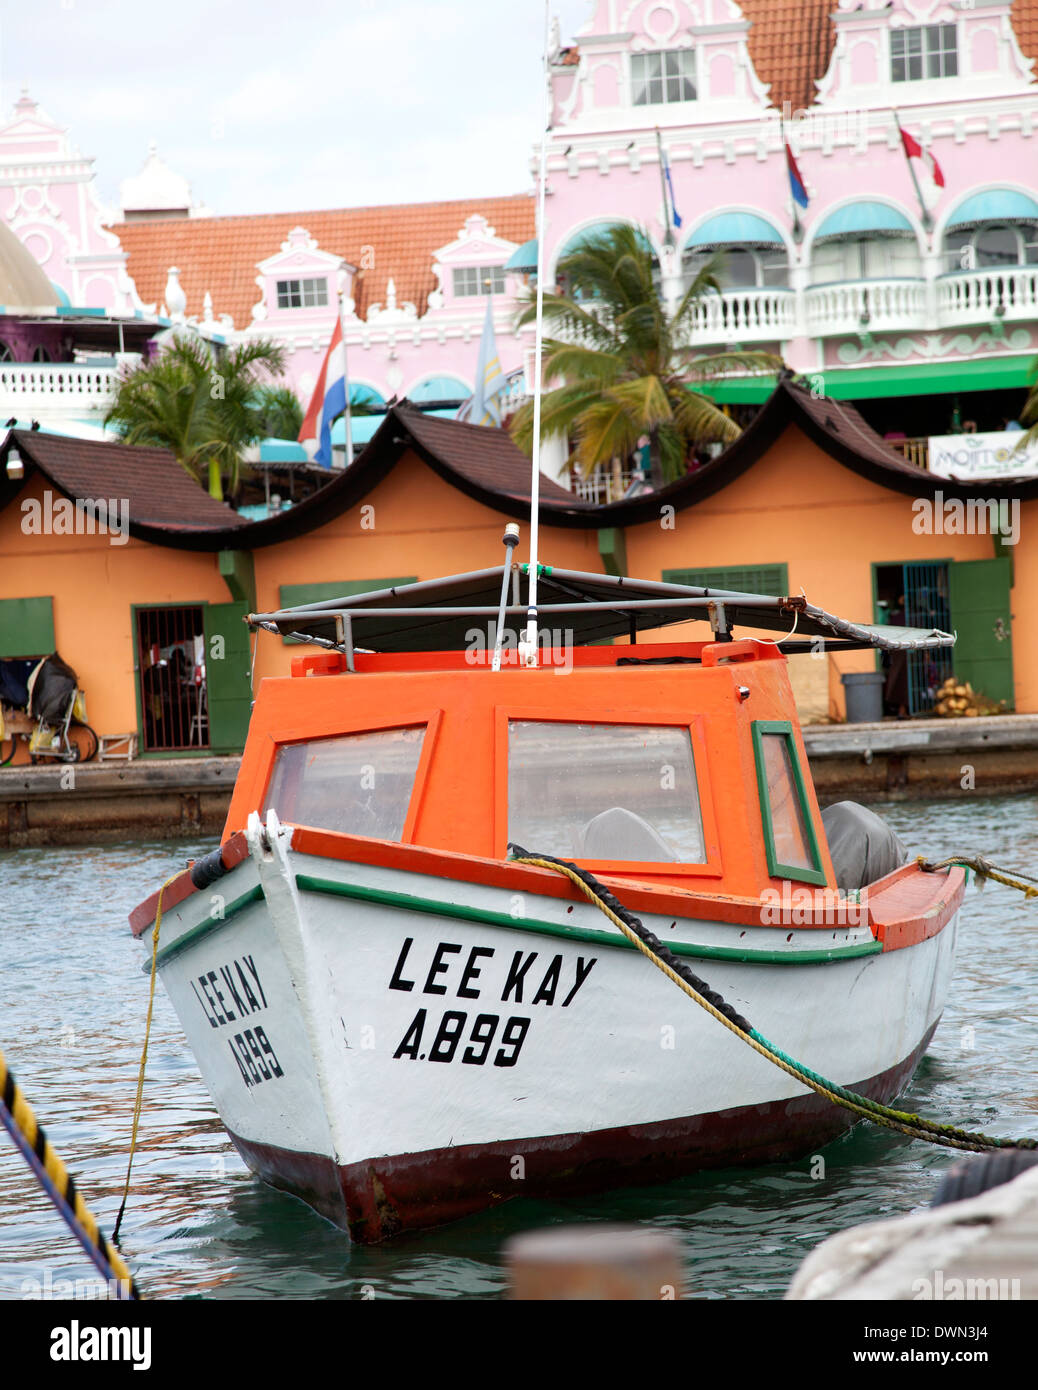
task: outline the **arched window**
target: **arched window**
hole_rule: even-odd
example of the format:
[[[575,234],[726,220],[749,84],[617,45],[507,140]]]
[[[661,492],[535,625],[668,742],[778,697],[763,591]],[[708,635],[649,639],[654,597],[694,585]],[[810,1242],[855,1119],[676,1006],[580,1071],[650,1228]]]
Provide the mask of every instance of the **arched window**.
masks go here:
[[[944,235],[944,272],[949,273],[1038,263],[1038,201],[1026,194],[1010,189],[993,189],[970,195],[951,213]]]
[[[49,351],[44,346],[38,346],[33,349],[31,361],[39,363],[50,363],[52,359]]]
[[[10,362],[14,360],[12,352],[8,344],[0,339],[0,362]]]
[[[812,242],[810,256],[810,278],[813,285],[878,279],[921,278],[922,270],[917,240],[908,218],[896,209],[878,202],[862,201],[842,207],[823,220]]]
[[[682,256],[682,269],[686,283],[690,283],[698,271],[711,260],[715,261],[717,278],[723,290],[760,287],[784,288],[788,286],[788,256],[781,234],[764,218],[748,213],[720,213],[710,218],[691,234]]]

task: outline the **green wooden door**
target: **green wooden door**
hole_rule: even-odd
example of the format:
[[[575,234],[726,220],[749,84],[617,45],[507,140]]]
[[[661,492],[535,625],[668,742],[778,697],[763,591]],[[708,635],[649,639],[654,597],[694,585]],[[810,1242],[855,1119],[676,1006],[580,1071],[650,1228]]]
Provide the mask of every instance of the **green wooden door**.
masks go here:
[[[955,673],[960,680],[968,680],[976,691],[994,700],[1005,700],[1009,708],[1014,707],[1010,598],[1011,562],[1008,557],[988,560],[952,563],[949,567],[949,590],[952,625],[957,635],[953,658]]]
[[[207,683],[210,751],[223,753],[240,752],[244,746],[251,713],[250,664],[250,632],[243,620],[249,608],[245,604],[207,604],[204,611],[206,679]]]

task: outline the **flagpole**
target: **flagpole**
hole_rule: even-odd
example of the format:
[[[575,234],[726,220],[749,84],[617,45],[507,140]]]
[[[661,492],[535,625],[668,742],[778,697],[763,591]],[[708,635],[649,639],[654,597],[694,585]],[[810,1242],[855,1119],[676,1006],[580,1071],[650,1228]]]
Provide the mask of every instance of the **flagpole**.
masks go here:
[[[339,317],[343,357],[345,401],[345,466],[349,467],[353,460],[352,419],[347,347],[346,342],[345,307],[345,298],[344,287],[339,288]]]
[[[783,117],[780,114],[780,138],[782,145],[782,152],[787,168],[787,183],[790,183],[790,194],[793,207],[793,237],[795,244],[800,245],[803,239],[803,228],[799,218],[799,212],[797,200],[793,195],[789,167],[788,152],[791,148],[786,137]]]
[[[921,212],[921,218],[924,229],[928,232],[932,229],[933,223],[932,217],[924,202],[917,176],[910,157],[905,146],[899,115],[896,109],[892,109],[898,134],[898,139],[910,173]]]
[[[673,249],[676,243],[671,224],[671,211],[667,188],[665,164],[661,133],[658,126],[655,132],[656,136],[665,221],[665,232],[663,244],[667,249]]]
[[[534,369],[533,436],[531,494],[531,527],[527,624],[524,642],[524,662],[529,667],[536,667],[538,658],[537,625],[538,552],[539,538],[539,498],[541,423],[541,387],[543,344],[543,314],[545,235],[545,210],[547,147],[551,118],[551,86],[548,68],[550,33],[550,0],[545,0],[543,76],[544,88],[544,119],[540,154],[537,229],[538,240]]]

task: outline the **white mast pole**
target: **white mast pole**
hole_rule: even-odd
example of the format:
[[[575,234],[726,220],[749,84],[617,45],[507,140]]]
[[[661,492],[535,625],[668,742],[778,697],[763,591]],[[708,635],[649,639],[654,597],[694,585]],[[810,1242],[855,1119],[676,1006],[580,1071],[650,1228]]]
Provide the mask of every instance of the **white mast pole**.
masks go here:
[[[535,668],[538,658],[537,612],[541,419],[541,389],[543,342],[543,308],[545,241],[545,211],[547,147],[551,121],[551,87],[548,64],[550,35],[549,0],[545,0],[543,70],[544,94],[544,117],[540,156],[537,225],[538,250],[537,255],[536,316],[534,366],[534,388],[529,583],[527,624],[525,638],[525,665]]]

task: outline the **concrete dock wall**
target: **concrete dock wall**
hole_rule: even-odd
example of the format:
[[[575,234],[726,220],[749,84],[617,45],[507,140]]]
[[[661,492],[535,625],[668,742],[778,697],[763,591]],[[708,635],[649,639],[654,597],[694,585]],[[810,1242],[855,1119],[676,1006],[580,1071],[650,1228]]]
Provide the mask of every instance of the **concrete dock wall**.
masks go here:
[[[151,837],[190,838],[221,833],[240,759],[236,757],[212,757],[0,768],[0,848]],[[814,782],[822,805],[849,798],[860,801],[985,795],[1038,791],[1038,716],[1023,715],[971,720],[888,721],[881,724],[810,726],[802,731]]]

